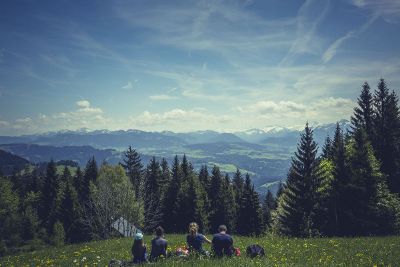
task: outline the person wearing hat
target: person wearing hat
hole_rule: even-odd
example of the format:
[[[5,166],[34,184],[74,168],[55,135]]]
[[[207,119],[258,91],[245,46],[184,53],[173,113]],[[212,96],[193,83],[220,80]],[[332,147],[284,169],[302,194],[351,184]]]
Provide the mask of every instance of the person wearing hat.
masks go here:
[[[147,262],[147,256],[146,247],[143,242],[143,234],[141,233],[136,233],[134,237],[134,242],[132,246],[132,249],[133,263],[138,264]]]

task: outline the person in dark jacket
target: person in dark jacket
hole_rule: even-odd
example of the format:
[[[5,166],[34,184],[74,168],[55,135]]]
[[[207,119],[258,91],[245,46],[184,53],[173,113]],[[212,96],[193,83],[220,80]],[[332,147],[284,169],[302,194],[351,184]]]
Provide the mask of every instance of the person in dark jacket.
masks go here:
[[[147,254],[146,247],[143,242],[143,234],[141,233],[136,233],[136,235],[134,237],[134,242],[131,249],[133,258],[133,263],[138,264],[144,263],[147,262]]]
[[[203,249],[202,245],[204,242],[211,243],[211,242],[207,237],[203,235],[198,233],[198,228],[199,230],[198,224],[194,222],[193,222],[189,224],[189,233],[186,238],[187,244],[188,244],[189,252],[197,252],[206,255],[210,254],[205,250]]]
[[[218,228],[218,233],[213,236],[212,243],[212,248],[215,255],[215,256],[219,257],[226,256],[232,256],[234,252],[233,241],[232,237],[226,233],[228,228],[224,225],[220,225]]]
[[[168,240],[164,239],[164,229],[160,226],[158,226],[155,231],[156,232],[156,236],[151,242],[152,247],[151,249],[150,260],[153,261],[157,260],[160,256],[163,256],[165,259],[167,256],[167,241]]]

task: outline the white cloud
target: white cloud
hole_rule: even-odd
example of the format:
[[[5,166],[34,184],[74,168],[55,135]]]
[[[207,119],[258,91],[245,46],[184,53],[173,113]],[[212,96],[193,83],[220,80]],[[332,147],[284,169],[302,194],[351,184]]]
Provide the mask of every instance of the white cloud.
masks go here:
[[[153,113],[146,111],[137,116],[133,116],[130,118],[131,124],[140,129],[151,130],[171,130],[184,132],[196,130],[217,129],[222,130],[223,125],[233,120],[233,117],[226,115],[217,115],[206,112],[204,109],[199,108],[188,110],[180,109],[175,109],[169,110],[163,113]]]
[[[90,106],[90,102],[86,100],[79,100],[81,101],[77,101],[76,103],[78,107],[83,108],[89,108]]]
[[[271,121],[276,123],[279,125],[289,126],[298,124],[299,121],[316,121],[325,123],[328,122],[333,122],[345,118],[349,118],[352,113],[353,109],[356,104],[351,99],[328,97],[309,103],[302,103],[291,101],[281,101],[277,102],[273,101],[259,101],[249,105],[239,107],[237,110],[243,114],[247,114],[246,117],[252,117],[259,123],[267,118]]]
[[[148,97],[152,100],[161,100],[159,101],[166,100],[174,100],[179,98],[175,96],[173,96],[162,94],[158,95],[152,95]]]
[[[136,83],[139,81],[137,80],[132,81],[134,82],[128,81],[128,82],[127,84],[121,87],[121,89],[130,90],[134,88],[134,83]]]
[[[94,129],[105,128],[112,128],[117,120],[112,120],[104,115],[103,109],[91,106],[89,101],[85,100],[76,101],[77,108],[75,110],[67,112],[60,112],[52,114],[40,114],[35,117],[18,118],[12,122],[0,121],[0,125],[5,129],[0,129],[0,133],[5,134],[23,134],[36,133],[50,131],[56,131],[61,129],[74,130],[82,128]]]
[[[11,124],[7,121],[0,120],[0,127],[7,127]]]

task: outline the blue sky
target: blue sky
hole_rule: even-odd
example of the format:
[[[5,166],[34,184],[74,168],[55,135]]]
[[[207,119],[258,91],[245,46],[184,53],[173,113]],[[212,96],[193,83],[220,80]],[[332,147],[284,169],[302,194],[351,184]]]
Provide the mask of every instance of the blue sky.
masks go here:
[[[296,1],[271,0],[189,1],[12,1],[0,2],[0,134],[15,135],[69,129],[139,129],[153,131],[169,130],[182,132],[208,129],[222,131],[234,131],[252,128],[264,128],[272,125],[285,126],[303,125],[307,120],[323,123],[333,122],[350,116],[362,83],[367,80],[374,89],[379,78],[386,78],[390,88],[400,93],[400,0],[318,0]]]

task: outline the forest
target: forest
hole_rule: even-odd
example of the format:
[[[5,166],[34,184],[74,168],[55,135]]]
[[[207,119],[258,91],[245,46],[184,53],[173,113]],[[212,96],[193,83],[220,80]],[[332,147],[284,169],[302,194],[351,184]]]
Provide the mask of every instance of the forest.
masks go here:
[[[313,137],[313,130],[307,123],[302,133],[285,182],[281,183],[278,193],[274,196],[269,190],[262,198],[255,190],[249,175],[238,171],[232,176],[222,173],[216,165],[211,170],[205,165],[196,171],[186,157],[176,157],[171,165],[164,159],[158,161],[155,157],[144,167],[138,152],[130,146],[125,152],[123,160],[117,165],[111,165],[106,162],[98,163],[94,157],[88,160],[85,168],[66,166],[60,169],[53,160],[49,162],[45,170],[29,165],[22,171],[0,178],[0,255],[36,249],[49,245],[59,246],[68,243],[78,243],[92,240],[107,239],[118,234],[110,225],[121,216],[148,234],[157,226],[162,225],[168,233],[186,233],[188,223],[196,220],[202,233],[214,233],[219,224],[226,224],[230,233],[247,236],[260,236],[269,234],[293,237],[369,236],[396,235],[400,230],[400,117],[397,94],[387,87],[385,80],[381,79],[373,93],[368,83],[364,83],[351,119],[351,131],[343,132],[338,123],[334,136],[328,136],[320,151]]]

